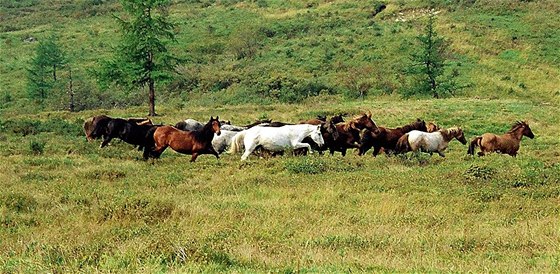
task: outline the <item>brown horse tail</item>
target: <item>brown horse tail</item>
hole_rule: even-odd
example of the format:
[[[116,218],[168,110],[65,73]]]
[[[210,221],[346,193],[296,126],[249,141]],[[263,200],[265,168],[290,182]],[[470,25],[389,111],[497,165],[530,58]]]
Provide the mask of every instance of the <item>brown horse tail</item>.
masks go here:
[[[409,152],[407,151],[411,151],[411,147],[408,138],[408,134],[405,134],[399,138],[396,145],[396,153],[400,153],[398,154]]]
[[[244,147],[244,140],[246,131],[241,131],[232,137],[231,142],[230,149],[229,147],[228,153],[231,154],[241,152],[241,151]]]
[[[480,136],[476,136],[478,137],[473,138],[470,143],[467,153],[467,154],[472,155],[474,155],[474,151],[477,146],[479,146],[479,141],[483,138]]]

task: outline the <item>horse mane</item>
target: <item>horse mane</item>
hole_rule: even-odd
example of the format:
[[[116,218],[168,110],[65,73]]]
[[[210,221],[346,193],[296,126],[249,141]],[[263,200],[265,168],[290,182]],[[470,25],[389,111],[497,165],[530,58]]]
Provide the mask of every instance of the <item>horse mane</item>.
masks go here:
[[[450,127],[452,128],[442,129],[438,130],[445,138],[450,140],[457,135],[460,130],[462,130],[461,128],[457,127]]]
[[[413,130],[418,130],[419,126],[416,124],[424,122],[418,118],[417,120],[407,125],[405,125],[401,127],[395,128],[407,132]]]
[[[516,131],[517,130],[522,127],[526,127],[527,125],[528,124],[524,121],[516,121],[513,125],[512,123],[511,129],[506,133],[512,133]]]

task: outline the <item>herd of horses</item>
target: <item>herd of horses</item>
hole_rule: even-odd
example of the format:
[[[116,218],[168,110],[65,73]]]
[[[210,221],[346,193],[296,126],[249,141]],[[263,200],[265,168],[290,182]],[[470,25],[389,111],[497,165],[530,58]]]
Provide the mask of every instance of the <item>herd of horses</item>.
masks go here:
[[[280,155],[287,151],[293,151],[294,155],[303,155],[316,151],[322,155],[327,149],[331,155],[339,151],[344,157],[349,149],[357,149],[359,155],[364,155],[373,147],[373,157],[383,152],[388,155],[418,152],[436,153],[445,158],[444,152],[452,140],[456,139],[464,145],[468,144],[463,131],[460,127],[441,128],[432,122],[428,123],[420,119],[402,127],[392,128],[377,126],[370,111],[353,116],[345,122],[343,115],[336,115],[329,118],[322,116],[294,124],[269,120],[260,120],[248,125],[238,126],[232,125],[230,121],[221,121],[218,116],[210,118],[208,122],[201,123],[191,118],[177,123],[173,126],[167,125],[155,125],[150,119],[140,118],[114,118],[104,115],[95,116],[85,121],[83,126],[87,141],[102,138],[101,148],[106,147],[114,137],[138,147],[138,150],[143,150],[143,159],[159,158],[168,146],[178,153],[191,154],[191,162],[195,161],[200,154],[210,154],[218,158],[220,154],[226,151],[233,154],[242,152],[241,160],[246,160],[252,153],[262,157]],[[527,122],[517,120],[505,134],[500,135],[489,133],[474,137],[469,144],[467,154],[474,155],[476,147],[481,148],[477,155],[482,156],[492,152],[507,154],[516,157],[522,137],[535,138]]]

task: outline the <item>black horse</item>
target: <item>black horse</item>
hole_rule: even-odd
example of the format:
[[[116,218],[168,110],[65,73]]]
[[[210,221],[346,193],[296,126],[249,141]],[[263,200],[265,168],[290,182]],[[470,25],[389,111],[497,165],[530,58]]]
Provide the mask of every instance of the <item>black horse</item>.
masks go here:
[[[135,122],[118,118],[116,118],[107,123],[105,134],[103,134],[103,141],[100,147],[103,148],[114,138],[118,138],[129,144],[138,145],[140,150],[144,149],[143,158],[146,159],[151,155],[152,150],[155,145],[153,136],[155,131],[159,126],[146,124],[140,125]]]

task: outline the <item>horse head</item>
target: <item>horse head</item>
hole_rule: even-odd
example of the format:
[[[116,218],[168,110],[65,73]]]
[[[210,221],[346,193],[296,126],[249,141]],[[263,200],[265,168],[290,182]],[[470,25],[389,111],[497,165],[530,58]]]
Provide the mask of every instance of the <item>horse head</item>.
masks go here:
[[[324,144],[324,140],[322,135],[321,130],[322,125],[319,125],[315,127],[308,136],[320,147],[322,147]]]
[[[219,136],[221,133],[221,124],[219,120],[219,116],[216,116],[216,118],[213,118],[212,115],[208,123],[209,125],[210,123],[213,132],[217,135]]]
[[[377,127],[376,123],[371,119],[371,115],[372,117],[371,111],[367,111],[369,112],[354,117],[352,121],[351,122],[351,127],[356,128],[360,130],[366,128],[371,130],[375,130]]]
[[[326,122],[321,125],[322,131],[324,133],[328,133],[331,137],[332,140],[336,140],[339,138],[339,134],[335,124],[332,119]]]
[[[433,132],[437,131],[441,129],[439,126],[432,122],[431,123],[430,121],[426,127],[426,132]]]
[[[427,132],[428,132],[428,129],[426,125],[425,121],[418,118],[417,118],[415,122],[411,124],[412,128],[416,130]]]
[[[468,142],[467,141],[465,138],[463,130],[459,127],[460,128],[457,128],[454,134],[454,137],[460,142],[464,145]]]
[[[317,115],[317,119],[321,121],[325,122],[327,118],[326,117],[325,115]]]
[[[332,116],[329,120],[335,124],[339,123],[344,122],[343,115],[344,114],[337,114],[339,115]]]
[[[533,139],[535,137],[527,122],[523,121],[521,122],[520,120],[520,124],[523,128],[523,135],[529,137],[527,138]]]

